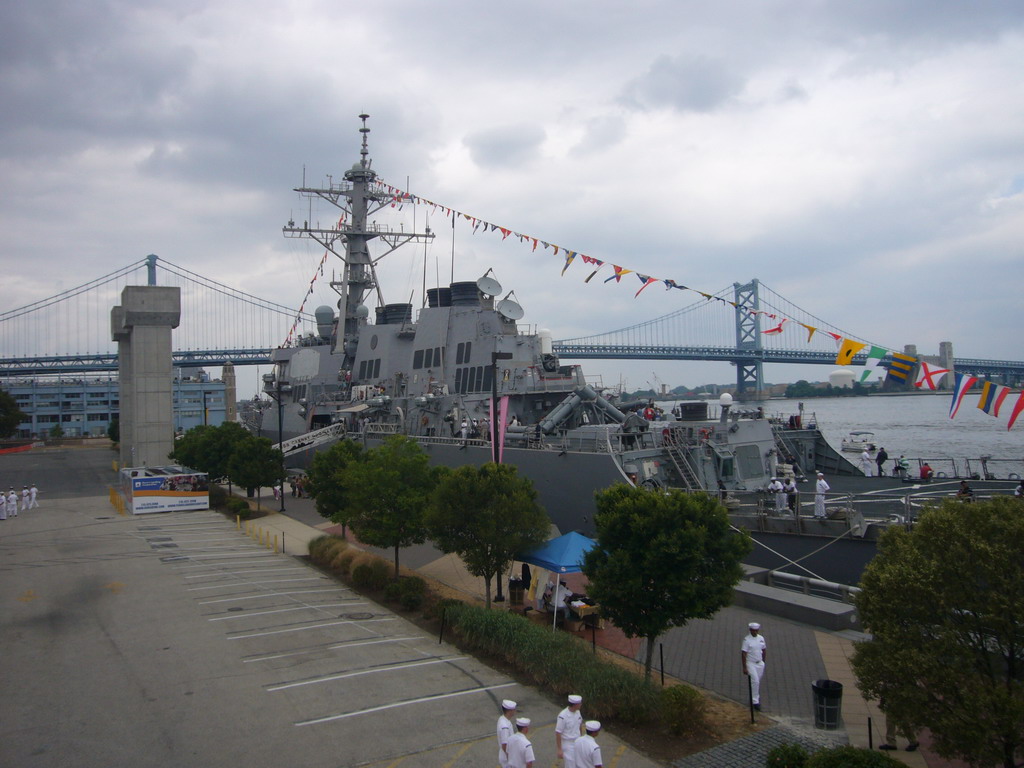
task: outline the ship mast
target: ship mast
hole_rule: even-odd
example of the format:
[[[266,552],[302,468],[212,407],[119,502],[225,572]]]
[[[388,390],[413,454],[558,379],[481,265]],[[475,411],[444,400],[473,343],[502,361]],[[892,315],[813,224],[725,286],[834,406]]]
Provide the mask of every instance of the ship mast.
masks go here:
[[[343,368],[351,369],[355,357],[359,331],[366,324],[369,313],[364,301],[369,291],[376,289],[378,302],[383,306],[383,300],[376,277],[375,266],[380,260],[408,242],[429,242],[434,236],[428,227],[424,233],[397,231],[368,222],[368,218],[389,204],[390,198],[376,183],[377,176],[369,160],[367,114],[360,114],[363,126],[359,129],[362,136],[359,161],[344,173],[344,182],[337,184],[330,182],[327,188],[302,187],[294,189],[305,197],[325,200],[341,211],[340,221],[334,228],[322,229],[305,221],[300,228],[291,220],[283,229],[284,236],[311,239],[339,258],[343,264],[342,280],[330,283],[341,297],[338,306],[341,317],[333,342],[332,353],[344,355]],[[374,259],[369,252],[369,241],[379,239],[389,247]]]

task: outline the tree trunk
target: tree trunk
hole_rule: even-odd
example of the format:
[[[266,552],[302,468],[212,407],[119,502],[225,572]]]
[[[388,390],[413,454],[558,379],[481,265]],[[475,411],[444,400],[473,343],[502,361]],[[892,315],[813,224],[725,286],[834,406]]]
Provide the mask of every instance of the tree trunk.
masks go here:
[[[395,555],[394,559],[395,561],[395,579],[397,580],[399,577],[399,546],[395,544]]]
[[[645,661],[645,681],[650,681],[653,661],[654,650],[657,634],[646,638],[647,643]]]
[[[485,578],[485,605],[488,610],[491,608],[491,575],[488,574]]]

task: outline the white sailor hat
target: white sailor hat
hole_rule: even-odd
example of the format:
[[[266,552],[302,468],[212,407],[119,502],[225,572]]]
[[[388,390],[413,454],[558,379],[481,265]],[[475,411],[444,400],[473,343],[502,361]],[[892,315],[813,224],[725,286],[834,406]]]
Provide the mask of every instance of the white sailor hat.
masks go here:
[[[517,705],[515,701],[507,699],[502,700],[502,708],[508,710],[512,710],[516,709]]]
[[[589,732],[598,732],[601,728],[601,722],[594,720],[590,720],[585,722],[585,729]]]
[[[516,723],[517,727],[529,727],[531,722],[530,718],[524,717],[520,717],[516,719]]]
[[[758,622],[751,622],[748,624],[748,628],[751,629],[756,630],[760,630],[761,626]]]
[[[582,696],[575,694],[570,694],[567,699],[569,704],[573,705],[578,704],[582,702]]]

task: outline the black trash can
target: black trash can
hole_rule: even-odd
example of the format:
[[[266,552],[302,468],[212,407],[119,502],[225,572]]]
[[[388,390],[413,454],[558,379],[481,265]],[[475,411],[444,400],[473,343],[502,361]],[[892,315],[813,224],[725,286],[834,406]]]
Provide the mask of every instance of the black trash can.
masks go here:
[[[509,579],[508,588],[510,604],[515,605],[522,605],[524,601],[524,586],[521,580],[512,578],[514,579]]]
[[[824,679],[820,679],[812,683],[812,688],[814,700],[814,727],[833,731],[839,728],[843,685],[835,681]]]

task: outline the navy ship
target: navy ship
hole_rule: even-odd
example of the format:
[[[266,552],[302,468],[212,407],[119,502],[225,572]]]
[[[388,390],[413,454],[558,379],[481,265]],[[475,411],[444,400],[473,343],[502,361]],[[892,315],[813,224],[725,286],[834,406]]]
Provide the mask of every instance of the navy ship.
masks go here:
[[[388,303],[377,277],[377,262],[405,246],[431,241],[434,233],[390,229],[373,221],[374,214],[391,210],[395,193],[379,181],[369,158],[367,116],[362,114],[360,158],[337,183],[296,189],[302,196],[325,201],[339,211],[338,225],[325,229],[289,220],[283,235],[314,240],[341,261],[340,277],[330,283],[338,295],[337,305],[316,308],[317,330],[271,353],[275,371],[264,376],[264,390],[277,404],[264,410],[261,433],[279,439],[289,467],[307,467],[313,453],[340,439],[355,439],[372,448],[396,433],[416,439],[433,463],[453,467],[497,461],[514,465],[534,483],[540,502],[559,531],[593,533],[594,492],[616,483],[716,493],[727,503],[735,526],[748,530],[758,543],[749,562],[762,567],[783,568],[831,581],[855,583],[865,563],[874,555],[877,537],[888,525],[906,523],[902,495],[866,516],[851,504],[832,504],[829,520],[779,513],[764,490],[773,477],[792,474],[813,484],[814,471],[825,470],[834,484],[838,477],[854,482],[863,474],[825,441],[818,430],[791,420],[766,418],[761,407],[748,409],[725,394],[718,403],[681,403],[670,414],[657,414],[648,402],[623,402],[587,380],[580,366],[562,361],[553,352],[551,333],[524,322],[525,311],[489,270],[480,278],[427,289],[415,311],[413,303]]]

